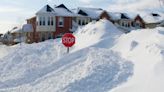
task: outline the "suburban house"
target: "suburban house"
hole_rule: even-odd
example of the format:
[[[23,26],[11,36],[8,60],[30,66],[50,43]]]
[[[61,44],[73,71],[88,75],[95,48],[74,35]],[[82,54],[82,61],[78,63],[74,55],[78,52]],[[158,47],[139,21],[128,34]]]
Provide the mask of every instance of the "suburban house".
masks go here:
[[[66,33],[71,33],[73,32],[73,28],[76,23],[83,23],[78,19],[85,20],[85,24],[91,21],[90,20],[90,19],[91,18],[80,15],[74,13],[70,10],[63,4],[62,4],[58,6],[57,6],[54,8],[53,8],[48,5],[45,6],[37,12],[35,16],[29,19],[27,19],[27,23],[30,24],[32,24],[33,28],[33,34],[30,34],[32,40],[30,41],[38,42],[43,41],[49,39],[53,39],[61,36]]]
[[[164,17],[159,14],[155,13],[150,13],[142,15],[141,15],[145,25],[145,28],[154,28],[161,24],[164,19]]]
[[[11,45],[16,44],[22,42],[30,43],[30,40],[32,32],[33,32],[33,28],[31,24],[24,24],[21,29],[21,27],[15,27],[13,28],[9,31],[3,35],[2,34],[1,42],[7,45]]]
[[[134,18],[135,27],[136,26],[138,28],[145,28],[145,22],[144,21],[139,14]]]
[[[101,19],[101,14],[105,11],[103,9],[99,8],[89,8],[83,7],[79,7],[77,10],[77,12],[74,12],[80,15],[86,16],[90,18],[88,21],[89,22],[93,21],[97,21],[97,20]]]
[[[164,27],[164,19],[158,26]]]
[[[2,35],[4,35],[0,33],[0,42],[2,42]]]

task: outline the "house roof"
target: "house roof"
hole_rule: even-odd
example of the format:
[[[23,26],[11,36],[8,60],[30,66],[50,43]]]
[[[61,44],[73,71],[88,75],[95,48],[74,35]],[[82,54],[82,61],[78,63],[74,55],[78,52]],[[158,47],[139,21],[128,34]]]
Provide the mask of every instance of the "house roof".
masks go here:
[[[55,16],[78,16],[78,15],[70,11],[64,4],[60,4],[60,5],[53,8],[48,5],[45,6],[36,13],[37,14],[41,14],[46,13],[47,14],[51,14]]]
[[[72,12],[63,4],[60,5],[54,8],[54,11],[57,13],[54,15],[59,16],[76,16],[78,15]]]
[[[127,13],[113,12],[108,12],[108,14],[111,18],[113,20],[128,19],[133,19],[138,15],[134,14],[129,13],[131,14]]]
[[[159,23],[163,21],[164,19],[164,17],[158,14],[155,14],[149,13],[147,14],[140,14],[140,15],[146,24],[147,23]]]
[[[91,8],[79,7],[77,11],[77,13],[85,16],[91,17],[93,19],[99,19],[99,18],[101,14],[104,10],[103,10],[100,8]]]
[[[15,27],[11,29],[10,32],[11,33],[20,33],[22,31],[20,27]]]
[[[42,13],[55,13],[54,9],[49,6],[50,5],[46,5],[38,11],[37,14]]]

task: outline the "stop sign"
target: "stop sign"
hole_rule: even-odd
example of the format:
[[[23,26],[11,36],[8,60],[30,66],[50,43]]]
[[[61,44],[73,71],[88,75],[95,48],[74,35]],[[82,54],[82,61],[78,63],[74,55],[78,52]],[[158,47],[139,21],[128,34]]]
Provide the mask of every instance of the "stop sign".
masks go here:
[[[64,34],[62,38],[62,42],[64,45],[64,46],[68,47],[72,47],[75,43],[75,39],[74,35],[70,34],[72,33],[67,33],[65,34]]]

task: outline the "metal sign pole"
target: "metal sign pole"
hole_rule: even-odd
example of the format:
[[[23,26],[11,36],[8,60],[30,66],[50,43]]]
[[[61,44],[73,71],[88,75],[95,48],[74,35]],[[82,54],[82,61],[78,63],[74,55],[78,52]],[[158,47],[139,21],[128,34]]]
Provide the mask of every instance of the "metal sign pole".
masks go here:
[[[69,53],[69,47],[67,47],[67,53]]]

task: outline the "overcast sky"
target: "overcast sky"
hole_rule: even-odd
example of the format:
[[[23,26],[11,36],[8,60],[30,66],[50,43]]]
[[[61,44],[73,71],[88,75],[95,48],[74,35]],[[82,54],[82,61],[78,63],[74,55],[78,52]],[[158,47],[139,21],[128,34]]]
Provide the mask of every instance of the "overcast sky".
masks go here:
[[[160,5],[159,0],[1,0],[0,3],[0,33],[2,33],[12,28],[13,26],[17,25],[21,26],[20,25],[24,23],[27,18],[34,16],[37,11],[45,5],[48,4],[52,6],[54,5],[58,5],[62,3],[66,5],[68,8],[85,7],[94,7],[101,8],[105,9],[109,11],[132,11],[137,10],[139,11],[145,9],[151,10],[152,8],[158,10],[159,10]],[[161,11],[164,10],[164,4],[160,9]],[[164,1],[164,0],[161,0],[161,2]]]

